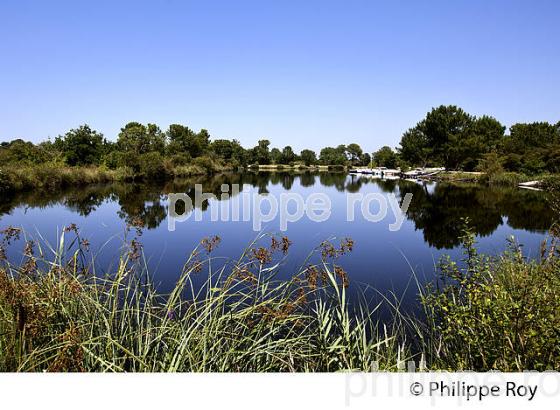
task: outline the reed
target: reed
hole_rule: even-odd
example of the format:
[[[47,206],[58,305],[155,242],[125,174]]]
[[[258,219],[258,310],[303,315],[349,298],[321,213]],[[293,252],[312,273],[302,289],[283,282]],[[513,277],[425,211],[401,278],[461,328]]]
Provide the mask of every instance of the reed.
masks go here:
[[[351,278],[338,262],[338,257],[352,251],[353,241],[324,241],[309,257],[302,267],[287,279],[281,279],[283,264],[291,244],[290,239],[261,234],[236,260],[225,260],[212,256],[220,241],[218,237],[207,238],[189,255],[172,290],[164,294],[158,291],[149,272],[138,236],[129,239],[136,229],[128,226],[120,258],[111,273],[103,275],[96,270],[95,257],[90,254],[90,244],[72,224],[60,234],[57,244],[52,246],[41,239],[32,241],[18,228],[5,229],[0,247],[0,371],[177,372],[332,372],[339,371],[404,370],[409,359],[429,369],[491,371],[560,370],[560,264],[557,227],[553,227],[548,242],[543,243],[540,258],[526,260],[517,244],[512,241],[509,250],[498,256],[479,255],[474,245],[474,235],[465,227],[464,245],[465,255],[459,262],[444,258],[439,266],[440,280],[423,285],[416,279],[423,314],[412,316],[403,311],[398,296],[379,292],[383,299],[378,305],[349,303],[347,288]],[[25,244],[20,262],[14,265],[6,257],[10,243],[20,240]],[[379,312],[383,306],[392,313],[381,322]]]
[[[53,247],[40,246],[38,242],[27,243],[22,264],[16,266],[5,261],[0,276],[0,371],[50,371],[217,372],[246,371],[257,372],[369,370],[374,362],[382,369],[396,369],[410,354],[399,342],[392,329],[380,331],[371,311],[350,309],[347,301],[345,272],[323,259],[318,265],[309,265],[288,280],[276,279],[281,263],[272,263],[273,256],[287,251],[290,241],[272,239],[268,248],[253,243],[241,257],[216,269],[216,260],[210,255],[219,238],[206,239],[189,257],[173,290],[164,295],[157,292],[147,271],[139,244],[134,240],[129,242],[113,274],[100,277],[95,270],[95,263],[87,258],[87,245],[73,226],[60,235],[59,243]],[[70,234],[75,251],[66,255]],[[5,233],[12,239],[22,233],[14,230]],[[334,252],[345,251],[334,247],[327,248]]]
[[[18,167],[14,166],[3,167],[0,171],[0,192],[4,192],[8,193],[20,191],[25,191],[37,189],[50,190],[55,190],[70,186],[75,186],[116,181],[119,173],[100,167],[70,167],[47,164],[27,166]]]

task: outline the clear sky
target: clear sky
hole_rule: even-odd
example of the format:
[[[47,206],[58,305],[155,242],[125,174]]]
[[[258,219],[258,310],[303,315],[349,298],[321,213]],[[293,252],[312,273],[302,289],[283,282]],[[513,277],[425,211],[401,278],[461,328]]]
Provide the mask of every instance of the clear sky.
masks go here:
[[[401,133],[421,119],[432,106],[453,103],[476,115],[491,114],[508,126],[516,122],[560,121],[560,1],[494,1],[490,0],[426,1],[287,1],[246,0],[150,1],[48,1],[2,0],[0,4],[0,137],[2,141],[18,137],[38,141],[87,123],[113,140],[127,121],[154,122],[164,129],[171,123],[183,123],[195,129],[208,128],[213,138],[237,138],[246,146],[253,146],[261,136],[270,139],[274,146],[292,145],[296,150],[356,142],[369,152],[383,145],[397,146]]]

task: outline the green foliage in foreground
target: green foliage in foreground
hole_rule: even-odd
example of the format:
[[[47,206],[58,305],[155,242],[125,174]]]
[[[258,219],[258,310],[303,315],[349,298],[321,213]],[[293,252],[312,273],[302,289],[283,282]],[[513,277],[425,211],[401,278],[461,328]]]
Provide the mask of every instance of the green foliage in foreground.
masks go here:
[[[407,360],[426,363],[429,369],[510,371],[560,369],[560,264],[555,239],[544,249],[538,261],[526,261],[517,246],[495,259],[477,254],[471,234],[465,236],[465,268],[447,259],[441,264],[444,285],[419,288],[425,312],[425,319],[404,316],[390,299],[385,299],[388,306],[394,307],[392,319],[383,323],[376,321],[376,308],[350,307],[346,293],[349,277],[337,263],[336,257],[352,250],[352,241],[342,241],[339,246],[325,241],[318,250],[320,262],[306,265],[289,280],[277,279],[282,259],[290,245],[289,240],[272,238],[269,246],[264,246],[265,236],[251,244],[239,259],[223,264],[210,255],[220,238],[205,239],[187,260],[174,289],[166,296],[156,292],[150,282],[137,238],[128,242],[114,275],[96,276],[88,252],[88,242],[81,238],[75,226],[70,226],[54,248],[27,241],[21,264],[11,265],[5,257],[6,246],[22,233],[14,227],[5,231],[0,256],[0,371],[123,371],[146,372],[189,371],[236,371],[269,372],[284,371],[401,370]]]
[[[543,244],[539,260],[528,261],[523,257],[520,247],[512,241],[508,250],[498,257],[479,255],[474,245],[474,235],[467,233],[464,239],[466,256],[463,268],[448,258],[441,262],[441,269],[444,285],[440,288],[428,287],[423,296],[423,303],[427,310],[428,326],[428,337],[431,341],[433,364],[437,367],[456,371],[471,370],[486,371],[496,369],[503,371],[511,371],[560,369],[560,260],[556,249],[557,239],[553,237],[548,247]]]
[[[219,240],[214,238],[203,241],[200,248],[191,254],[173,291],[165,296],[154,291],[142,267],[138,242],[132,241],[115,274],[101,279],[89,274],[90,267],[84,265],[85,243],[77,236],[80,246],[66,261],[60,251],[52,249],[53,255],[46,271],[39,272],[37,265],[43,264],[32,255],[50,251],[28,245],[22,266],[5,265],[0,272],[0,371],[133,371],[137,372],[198,371],[334,371],[346,369],[369,369],[373,362],[379,361],[381,368],[390,370],[407,357],[393,336],[377,334],[377,326],[365,311],[357,315],[351,314],[346,302],[345,274],[338,266],[322,264],[308,267],[288,281],[276,280],[279,265],[271,263],[272,257],[288,250],[289,241],[275,239],[269,247],[252,245],[238,261],[215,271],[211,266],[216,263],[209,255],[204,261],[197,256],[204,250],[209,253]],[[322,251],[331,255],[348,250],[348,243],[343,243],[339,250],[326,243]],[[65,249],[67,239],[63,234],[57,249]],[[195,287],[194,282],[207,274],[204,285]]]

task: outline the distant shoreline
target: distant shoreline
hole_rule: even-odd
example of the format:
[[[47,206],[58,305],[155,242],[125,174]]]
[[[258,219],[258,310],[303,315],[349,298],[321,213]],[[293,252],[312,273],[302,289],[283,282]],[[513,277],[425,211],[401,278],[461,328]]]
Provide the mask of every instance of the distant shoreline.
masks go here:
[[[116,182],[162,182],[176,179],[240,171],[257,172],[348,172],[350,167],[342,165],[314,165],[308,166],[301,164],[288,165],[286,164],[250,165],[246,167],[239,167],[211,164],[206,167],[196,164],[171,168],[162,178],[154,178],[141,173],[135,174],[126,169],[121,168],[114,170],[101,166],[77,166],[73,167],[50,165],[20,166],[10,165],[6,167],[0,167],[0,194],[4,196],[20,192],[40,189],[52,191],[71,186],[84,186],[94,184]],[[490,176],[481,172],[445,171],[437,174],[418,178],[424,180],[442,182],[463,182],[484,184],[495,186],[524,187],[545,189],[549,186],[556,185],[560,179],[560,175],[552,174],[529,176],[517,173],[502,173]]]

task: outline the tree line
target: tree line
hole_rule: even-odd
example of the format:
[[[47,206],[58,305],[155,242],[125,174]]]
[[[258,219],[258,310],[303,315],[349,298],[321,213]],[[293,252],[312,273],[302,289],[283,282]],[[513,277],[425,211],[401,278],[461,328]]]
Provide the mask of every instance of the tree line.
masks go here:
[[[307,166],[320,165],[368,165],[371,161],[371,156],[356,143],[322,148],[318,154],[309,148],[296,153],[290,145],[281,148],[272,148],[269,140],[265,139],[259,140],[256,146],[246,149],[235,139],[212,139],[208,131],[203,129],[197,132],[184,125],[173,124],[165,131],[153,123],[145,125],[137,122],[130,122],[121,129],[115,142],[108,140],[100,133],[87,125],[83,125],[51,140],[35,144],[18,139],[0,144],[0,161],[5,164],[15,163],[32,165],[50,162],[65,164],[71,166],[105,166],[111,169],[127,167],[136,172],[150,164],[155,165],[168,161],[175,166],[187,165],[193,162],[201,165],[206,161],[220,161],[232,167],[245,166],[256,164],[263,165],[277,164],[292,165],[299,163]]]
[[[282,148],[271,147],[270,140],[262,139],[253,148],[244,148],[237,139],[212,139],[208,131],[203,129],[197,132],[184,125],[172,124],[165,132],[155,124],[128,123],[120,131],[115,142],[106,139],[102,134],[85,124],[51,140],[36,144],[19,139],[0,144],[0,164],[33,164],[52,163],[73,166],[105,166],[110,169],[126,168],[135,173],[141,172],[157,174],[165,164],[177,167],[195,164],[203,168],[211,168],[211,164],[218,162],[234,168],[257,164],[262,165],[279,164],[288,165],[381,166],[405,169],[413,167],[439,166],[451,170],[472,171],[476,170],[497,169],[528,174],[560,173],[560,121],[554,125],[546,122],[520,123],[512,125],[506,134],[506,127],[493,117],[486,115],[477,117],[454,105],[442,106],[433,109],[419,122],[403,134],[398,149],[384,146],[371,155],[355,143],[322,148],[318,154],[309,148],[296,153],[290,145]]]

